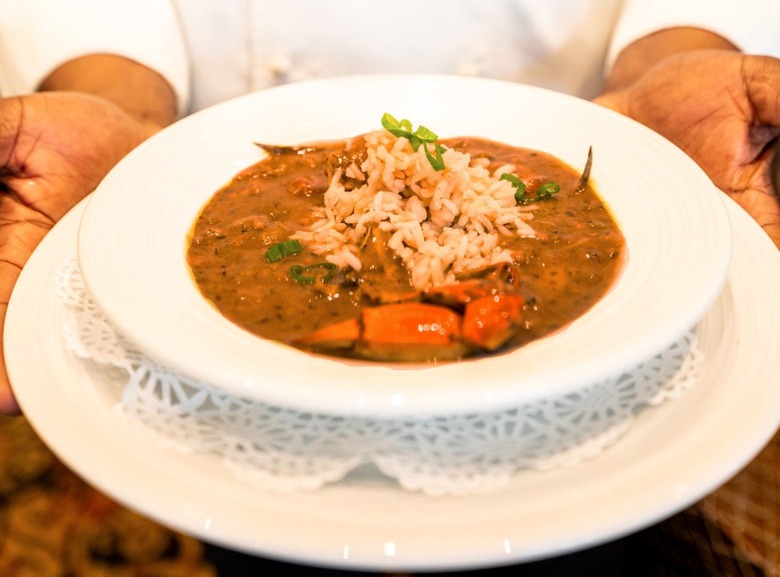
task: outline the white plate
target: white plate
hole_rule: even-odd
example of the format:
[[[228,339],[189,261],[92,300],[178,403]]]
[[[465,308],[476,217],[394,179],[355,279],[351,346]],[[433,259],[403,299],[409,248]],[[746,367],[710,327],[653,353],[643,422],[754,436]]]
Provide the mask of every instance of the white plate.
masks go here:
[[[265,556],[350,569],[394,570],[459,569],[512,563],[557,554],[621,536],[681,510],[713,490],[747,463],[772,436],[780,421],[780,354],[780,253],[748,216],[729,202],[735,234],[735,253],[725,289],[695,331],[706,357],[701,382],[681,398],[643,413],[618,444],[583,465],[546,472],[520,472],[504,489],[480,496],[435,498],[400,490],[392,482],[365,473],[311,494],[282,494],[258,490],[238,480],[213,455],[181,454],[139,439],[136,429],[117,417],[114,407],[121,393],[121,379],[67,353],[59,332],[66,312],[53,292],[56,267],[76,254],[76,229],[84,206],[70,213],[43,242],[22,273],[10,304],[5,331],[6,360],[11,380],[25,414],[46,443],[81,476],[116,499],[165,524],[213,542]]]
[[[725,279],[731,246],[729,223],[722,201],[703,172],[684,154],[656,134],[626,118],[588,102],[557,93],[511,83],[461,77],[371,76],[342,78],[289,85],[240,98],[186,118],[141,146],[117,166],[98,188],[83,220],[78,243],[80,267],[90,293],[118,331],[151,357],[192,378],[221,387],[242,397],[313,411],[385,416],[498,409],[527,399],[556,394],[612,376],[652,356],[695,325],[717,296]],[[419,368],[349,362],[317,357],[256,337],[227,321],[198,293],[185,260],[187,232],[213,193],[240,169],[261,158],[254,141],[284,144],[350,136],[378,128],[384,111],[428,126],[442,136],[475,135],[551,152],[576,168],[583,166],[589,145],[594,146],[593,180],[626,235],[629,258],[616,287],[588,313],[565,330],[513,352],[481,360]]]

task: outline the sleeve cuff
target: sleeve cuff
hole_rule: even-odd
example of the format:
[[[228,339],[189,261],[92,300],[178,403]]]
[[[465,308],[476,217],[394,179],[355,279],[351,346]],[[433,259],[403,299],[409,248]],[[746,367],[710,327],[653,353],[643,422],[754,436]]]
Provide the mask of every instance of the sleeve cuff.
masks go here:
[[[25,0],[0,3],[0,96],[10,96],[34,92],[49,73],[65,62],[85,55],[99,53],[120,55],[139,62],[161,74],[171,85],[176,94],[180,115],[188,109],[190,98],[190,78],[186,49],[176,13],[171,3],[163,0],[135,0],[131,2],[95,2],[87,0]]]
[[[776,0],[726,0],[715,2],[708,0],[626,0],[612,38],[607,60],[607,69],[611,68],[617,56],[625,47],[642,37],[663,29],[677,27],[694,27],[708,30],[725,38],[746,53],[780,57],[780,37],[777,33],[777,25],[780,20],[780,3]]]

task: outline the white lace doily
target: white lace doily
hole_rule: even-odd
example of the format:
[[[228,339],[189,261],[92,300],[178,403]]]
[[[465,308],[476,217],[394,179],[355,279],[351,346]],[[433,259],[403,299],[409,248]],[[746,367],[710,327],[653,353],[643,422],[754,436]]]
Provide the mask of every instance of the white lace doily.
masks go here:
[[[467,494],[489,491],[505,483],[522,468],[542,470],[573,465],[600,453],[616,442],[643,410],[675,398],[695,384],[703,358],[692,332],[680,337],[670,348],[628,372],[563,396],[553,397],[498,412],[442,416],[422,419],[384,419],[318,414],[261,404],[227,394],[219,389],[179,376],[138,352],[116,334],[85,290],[76,261],[63,262],[54,287],[67,311],[63,333],[67,349],[84,360],[126,372],[127,380],[118,409],[125,419],[149,433],[148,439],[178,450],[219,453],[225,466],[241,478],[260,487],[288,491],[316,489],[339,480],[359,466],[370,462],[386,475],[396,479],[403,488],[433,494]]]

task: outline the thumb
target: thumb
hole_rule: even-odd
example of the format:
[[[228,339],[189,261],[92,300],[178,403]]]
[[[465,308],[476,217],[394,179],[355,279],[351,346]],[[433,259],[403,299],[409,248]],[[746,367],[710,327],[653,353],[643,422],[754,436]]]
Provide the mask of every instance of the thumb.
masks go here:
[[[19,98],[0,98],[0,175],[8,171],[16,141],[18,136],[22,113],[21,102]]]
[[[777,129],[776,135],[780,130],[780,59],[767,56],[745,56],[742,72],[744,84],[750,104],[753,106],[756,120],[766,126]]]
[[[753,174],[749,184],[743,189],[730,191],[730,196],[740,204],[759,224],[780,249],[780,140],[776,140],[773,145],[767,148],[762,155],[765,159],[763,169],[760,164],[757,168],[752,169]]]
[[[19,407],[14,397],[6,371],[3,342],[3,330],[8,304],[7,297],[19,273],[18,269],[9,265],[5,264],[0,268],[0,282],[2,295],[0,305],[0,414],[17,414],[20,412]]]

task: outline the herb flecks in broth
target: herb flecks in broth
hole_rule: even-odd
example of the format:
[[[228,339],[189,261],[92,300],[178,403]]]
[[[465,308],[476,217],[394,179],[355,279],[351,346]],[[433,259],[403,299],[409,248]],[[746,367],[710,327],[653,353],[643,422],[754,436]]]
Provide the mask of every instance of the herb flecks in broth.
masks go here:
[[[415,134],[410,123],[383,118],[398,134],[381,131],[346,140],[267,148],[268,156],[240,173],[214,195],[194,224],[187,259],[199,289],[228,319],[256,335],[320,354],[386,361],[445,361],[509,350],[558,331],[589,310],[612,287],[621,267],[625,241],[610,213],[583,175],[549,154],[477,138],[442,139],[425,128],[415,150],[408,141]]]

